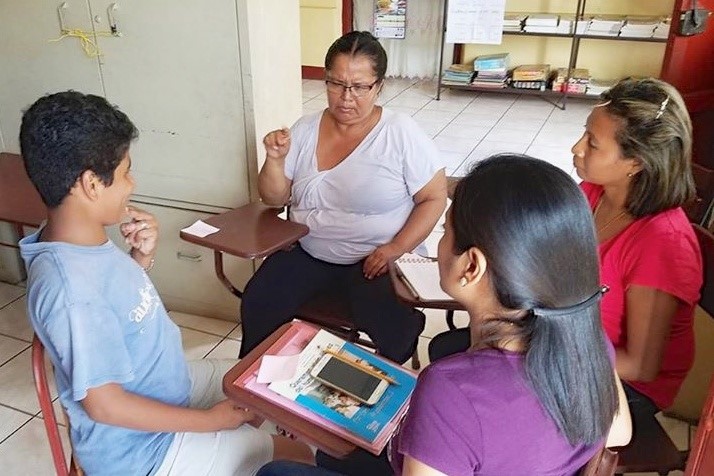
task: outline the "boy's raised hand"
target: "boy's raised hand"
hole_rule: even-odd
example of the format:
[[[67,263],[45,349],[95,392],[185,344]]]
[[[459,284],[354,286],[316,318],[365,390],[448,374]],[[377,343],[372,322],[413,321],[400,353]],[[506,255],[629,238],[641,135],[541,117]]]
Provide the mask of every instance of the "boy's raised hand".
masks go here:
[[[256,415],[251,411],[241,407],[227,398],[226,400],[221,401],[208,410],[215,419],[216,425],[216,431],[233,429],[237,428],[243,424],[248,423],[255,419]]]
[[[130,221],[120,224],[120,231],[127,244],[131,246],[130,252],[134,258],[142,267],[147,268],[152,260],[155,253],[158,240],[158,223],[153,215],[136,207],[130,206],[127,211]]]

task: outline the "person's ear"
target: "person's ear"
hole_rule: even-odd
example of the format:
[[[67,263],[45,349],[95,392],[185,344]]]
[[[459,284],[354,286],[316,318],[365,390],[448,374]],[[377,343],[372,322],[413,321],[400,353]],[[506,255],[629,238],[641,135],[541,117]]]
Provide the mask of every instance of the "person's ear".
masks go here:
[[[487,265],[486,257],[480,249],[475,247],[470,247],[462,256],[464,263],[464,268],[460,279],[460,283],[462,287],[473,284],[478,284],[486,273]]]
[[[103,184],[100,178],[91,170],[85,170],[78,179],[74,187],[78,187],[82,194],[93,201],[98,199],[100,192],[103,187]]]
[[[629,169],[628,176],[631,177],[637,174],[642,171],[643,167],[641,159],[634,157],[625,159],[628,163]]]

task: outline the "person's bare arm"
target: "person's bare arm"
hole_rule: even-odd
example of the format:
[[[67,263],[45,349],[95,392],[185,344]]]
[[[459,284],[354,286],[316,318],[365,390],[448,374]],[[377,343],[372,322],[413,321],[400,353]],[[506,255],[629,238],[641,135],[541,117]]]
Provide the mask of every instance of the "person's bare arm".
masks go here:
[[[266,150],[266,159],[258,177],[258,190],[261,198],[265,204],[272,206],[282,206],[286,204],[290,198],[291,192],[292,181],[285,176],[285,158],[290,148],[290,131],[286,128],[269,132],[262,140]]]
[[[366,259],[363,268],[364,276],[370,279],[385,273],[389,262],[394,260],[403,254],[412,250],[427,237],[433,229],[446,206],[447,184],[444,169],[436,173],[432,179],[413,196],[415,205],[405,224],[390,242],[376,248]]]
[[[630,441],[632,436],[632,421],[626,395],[620,379],[616,373],[615,378],[618,396],[619,409],[614,418],[609,432],[607,438],[605,446],[609,448],[620,447],[627,445]]]
[[[668,334],[675,314],[679,305],[677,298],[671,295],[653,288],[633,285],[626,291],[627,327],[627,344],[625,348],[616,349],[616,369],[619,376],[626,381],[652,381],[659,372]]]
[[[236,428],[256,417],[253,413],[228,400],[223,400],[207,410],[194,409],[171,405],[126,391],[118,384],[112,383],[89,389],[86,397],[80,402],[91,419],[100,423],[143,431],[164,432],[208,432]]]
[[[405,454],[402,473],[403,476],[445,476],[443,472],[438,471],[427,465]]]

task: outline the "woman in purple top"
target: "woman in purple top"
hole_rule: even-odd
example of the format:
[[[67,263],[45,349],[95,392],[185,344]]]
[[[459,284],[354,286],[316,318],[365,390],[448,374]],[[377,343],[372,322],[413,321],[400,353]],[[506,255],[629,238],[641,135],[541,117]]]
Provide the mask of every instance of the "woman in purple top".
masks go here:
[[[420,374],[407,416],[391,445],[392,465],[397,475],[489,475],[496,476],[549,475],[574,475],[602,447],[618,407],[618,392],[613,367],[613,351],[603,333],[599,315],[602,290],[599,283],[597,244],[589,207],[580,189],[564,172],[546,162],[520,155],[498,155],[481,162],[458,184],[438,252],[441,287],[466,308],[470,317],[470,349],[435,361]],[[283,465],[281,474],[335,474],[318,472],[292,473]]]
[[[406,419],[393,447],[395,469],[403,474],[494,475],[573,475],[602,447],[619,403],[611,358],[600,323],[599,302],[602,293],[599,282],[597,246],[589,208],[576,184],[563,172],[548,163],[524,156],[502,155],[481,162],[457,186],[452,206],[447,215],[445,234],[438,247],[441,287],[466,308],[470,317],[470,349],[442,359],[427,367],[421,374]]]

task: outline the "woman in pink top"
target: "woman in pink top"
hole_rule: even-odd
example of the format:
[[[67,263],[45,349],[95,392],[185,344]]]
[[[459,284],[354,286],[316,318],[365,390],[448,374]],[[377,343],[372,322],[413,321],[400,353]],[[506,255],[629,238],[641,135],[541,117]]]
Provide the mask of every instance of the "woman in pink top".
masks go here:
[[[702,282],[701,256],[695,235],[681,206],[694,197],[694,185],[690,167],[692,136],[691,122],[681,96],[671,85],[656,79],[626,79],[605,93],[588,118],[583,136],[572,148],[577,174],[583,179],[582,188],[592,208],[599,246],[602,282],[610,288],[602,300],[602,319],[606,332],[616,349],[616,370],[624,381],[633,413],[653,413],[672,404],[680,385],[692,365],[694,349],[692,318]]]

